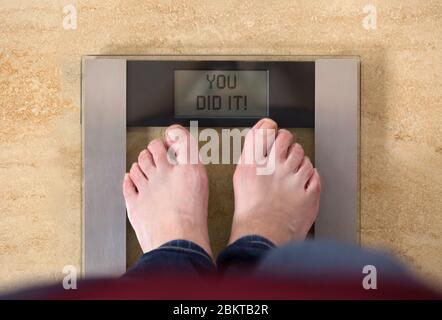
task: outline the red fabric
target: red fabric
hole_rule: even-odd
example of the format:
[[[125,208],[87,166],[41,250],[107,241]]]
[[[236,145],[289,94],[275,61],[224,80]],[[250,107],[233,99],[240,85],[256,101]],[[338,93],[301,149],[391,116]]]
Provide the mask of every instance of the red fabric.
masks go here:
[[[255,300],[316,299],[441,299],[441,295],[429,289],[417,284],[402,283],[393,281],[384,281],[378,284],[378,290],[365,290],[362,285],[361,277],[345,277],[330,279],[320,279],[316,280],[304,279],[281,280],[265,278],[260,279],[240,278],[219,279],[215,277],[204,280],[199,280],[191,277],[166,275],[145,278],[122,280],[91,280],[79,282],[76,289],[66,290],[60,285],[34,290],[27,293],[20,298],[41,299],[155,299],[159,300],[166,299],[174,300],[189,299],[212,300],[238,300],[251,299]]]

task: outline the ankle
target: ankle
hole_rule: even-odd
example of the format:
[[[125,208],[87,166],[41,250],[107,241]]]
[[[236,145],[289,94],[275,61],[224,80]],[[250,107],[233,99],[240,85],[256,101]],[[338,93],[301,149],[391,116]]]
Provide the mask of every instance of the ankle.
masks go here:
[[[257,214],[247,216],[249,219],[239,218],[235,217],[232,225],[231,234],[229,241],[230,244],[245,236],[252,235],[256,235],[265,238],[273,243],[277,246],[280,246],[291,241],[304,241],[307,233],[302,230],[292,230],[293,228],[285,221],[280,221],[277,216],[272,219],[263,219],[261,215]]]

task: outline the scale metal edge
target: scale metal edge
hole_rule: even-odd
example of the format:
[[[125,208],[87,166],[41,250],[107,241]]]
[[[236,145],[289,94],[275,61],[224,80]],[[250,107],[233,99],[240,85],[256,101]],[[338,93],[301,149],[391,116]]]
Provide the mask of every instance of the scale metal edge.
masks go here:
[[[126,272],[126,217],[125,204],[121,189],[123,177],[126,170],[126,59],[96,59],[84,58],[82,62],[82,112],[81,116],[82,128],[82,172],[83,176],[82,189],[82,226],[83,230],[82,245],[82,273],[83,277],[108,276],[118,276]]]
[[[359,157],[360,133],[360,59],[317,59],[315,63],[315,164],[321,176],[322,188],[319,214],[315,223],[315,238],[356,243],[360,243],[360,202],[360,162]]]

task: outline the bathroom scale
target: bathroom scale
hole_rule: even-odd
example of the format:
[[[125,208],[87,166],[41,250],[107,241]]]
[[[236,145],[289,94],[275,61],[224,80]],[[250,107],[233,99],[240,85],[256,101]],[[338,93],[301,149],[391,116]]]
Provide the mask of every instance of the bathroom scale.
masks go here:
[[[82,188],[83,239],[82,252],[83,276],[117,276],[123,274],[142,253],[130,224],[127,222],[125,204],[122,192],[122,182],[124,175],[150,140],[163,136],[166,127],[175,123],[188,127],[197,125],[196,134],[208,129],[227,139],[236,139],[228,132],[239,132],[254,125],[261,118],[268,117],[276,121],[279,127],[288,129],[295,134],[297,142],[301,144],[321,175],[322,188],[319,215],[310,233],[310,237],[359,243],[359,133],[360,111],[360,62],[358,57],[253,56],[183,55],[163,55],[159,56],[84,56],[82,63]],[[209,177],[209,233],[214,254],[218,253],[227,243],[234,209],[232,180],[235,164],[233,155],[227,159],[215,160],[206,164]],[[200,147],[206,142],[201,139]]]

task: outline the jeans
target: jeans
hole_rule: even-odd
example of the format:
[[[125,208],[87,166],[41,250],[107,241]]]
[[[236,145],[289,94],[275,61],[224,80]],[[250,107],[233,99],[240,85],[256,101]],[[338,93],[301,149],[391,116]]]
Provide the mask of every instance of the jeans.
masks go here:
[[[155,272],[177,272],[189,274],[204,275],[213,274],[217,272],[223,274],[231,272],[242,272],[257,265],[262,258],[275,246],[272,242],[260,236],[254,235],[249,235],[239,239],[225,248],[218,256],[216,266],[214,262],[207,252],[197,244],[187,240],[174,240],[166,243],[156,249],[146,253],[140,257],[137,263],[127,271],[126,276],[145,274],[151,274]]]
[[[146,275],[158,272],[179,272],[197,276],[216,274],[224,276],[235,275],[268,275],[280,277],[297,277],[317,279],[321,278],[344,277],[351,275],[359,276],[375,267],[379,277],[397,280],[412,278],[408,270],[395,260],[383,253],[361,248],[353,245],[315,240],[309,240],[291,243],[281,247],[276,247],[269,239],[256,235],[248,235],[239,239],[225,248],[219,255],[215,264],[205,250],[193,242],[185,240],[174,240],[166,243],[160,247],[141,256],[137,263],[125,273],[125,277],[142,274]]]
[[[66,290],[59,284],[20,291],[4,296],[0,296],[0,299],[98,299],[202,299],[332,299],[440,299],[441,296],[418,281],[400,264],[385,254],[350,245],[316,240],[290,243],[278,248],[269,240],[256,235],[248,235],[226,247],[218,256],[216,265],[205,251],[195,243],[185,240],[176,240],[168,242],[160,247],[141,256],[138,262],[120,279],[90,279],[79,281],[77,290]],[[187,275],[183,278],[179,273]]]

